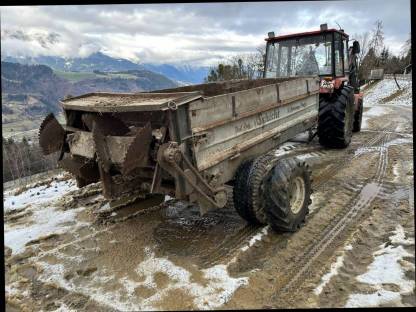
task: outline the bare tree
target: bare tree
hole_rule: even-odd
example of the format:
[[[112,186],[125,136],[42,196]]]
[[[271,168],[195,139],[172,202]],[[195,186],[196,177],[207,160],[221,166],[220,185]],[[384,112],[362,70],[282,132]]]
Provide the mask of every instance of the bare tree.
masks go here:
[[[360,45],[360,52],[358,55],[358,63],[360,67],[361,65],[363,60],[366,55],[367,55],[369,46],[370,36],[369,32],[368,31],[363,33],[354,35],[354,39],[358,41]]]
[[[211,68],[208,75],[205,79],[206,82],[227,80],[234,79],[249,79],[249,80],[261,78],[263,77],[264,67],[264,61],[265,51],[264,47],[259,47],[253,52],[235,55],[228,58],[225,62],[217,64],[217,65]]]
[[[372,36],[369,44],[369,48],[373,48],[376,56],[380,56],[380,54],[384,46],[384,37],[383,24],[381,20],[377,20],[375,23],[375,27],[372,31]]]

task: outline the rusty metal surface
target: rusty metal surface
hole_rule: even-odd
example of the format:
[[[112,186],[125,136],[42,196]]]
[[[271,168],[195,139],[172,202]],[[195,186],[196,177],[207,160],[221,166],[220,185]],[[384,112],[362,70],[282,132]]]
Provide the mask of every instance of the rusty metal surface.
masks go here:
[[[150,193],[154,193],[159,191],[161,184],[161,168],[158,162],[157,161],[152,179],[152,181],[150,191]],[[161,127],[160,132],[160,141],[156,144],[160,145],[165,143],[165,141],[167,134],[167,127]],[[157,159],[157,153],[156,155],[155,159],[156,157]]]
[[[83,159],[70,157],[66,157],[57,163],[65,170],[77,177],[80,177],[85,180],[89,182],[95,182],[99,180],[99,173],[97,163],[94,161]]]
[[[129,132],[129,128],[118,118],[114,116],[108,115],[86,114],[82,114],[82,120],[91,132],[93,127],[93,122],[95,122],[103,135],[122,136]]]
[[[122,164],[122,169],[121,171],[123,175],[127,175],[136,168],[147,166],[149,158],[150,144],[152,140],[152,131],[150,123],[147,123],[145,127],[139,129],[134,139],[130,145],[124,157],[124,160]]]
[[[110,169],[112,164],[110,154],[108,150],[107,142],[105,136],[95,121],[94,120],[92,127],[92,135],[93,139],[98,162],[100,167],[102,167],[103,170],[108,173]]]
[[[38,135],[39,139],[39,144],[44,154],[47,155],[56,152],[61,151],[64,143],[65,137],[65,131],[56,119],[52,112],[43,120],[40,126]]]
[[[67,140],[71,154],[88,158],[93,159],[96,151],[92,133],[85,131],[73,130],[73,133],[67,134]],[[134,136],[106,136],[105,139],[107,145],[107,149],[111,159],[111,162],[115,164],[122,164],[125,156],[127,152],[128,148],[134,140]]]

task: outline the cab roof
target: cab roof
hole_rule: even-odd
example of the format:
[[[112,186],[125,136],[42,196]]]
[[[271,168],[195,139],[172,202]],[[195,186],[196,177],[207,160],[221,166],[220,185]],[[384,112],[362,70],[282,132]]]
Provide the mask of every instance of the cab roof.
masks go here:
[[[349,37],[346,33],[341,30],[339,30],[332,28],[333,29],[321,30],[307,32],[297,33],[285,35],[277,36],[269,38],[265,38],[265,41],[276,41],[295,38],[304,37],[315,35],[330,33],[336,32],[347,38]]]

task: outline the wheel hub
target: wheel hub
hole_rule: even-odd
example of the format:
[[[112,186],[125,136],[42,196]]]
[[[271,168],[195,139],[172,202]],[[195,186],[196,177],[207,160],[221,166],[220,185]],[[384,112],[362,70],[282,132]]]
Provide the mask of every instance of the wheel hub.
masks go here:
[[[296,177],[293,182],[292,186],[292,190],[290,200],[290,208],[294,214],[296,214],[300,211],[303,206],[305,197],[305,183],[302,177]]]

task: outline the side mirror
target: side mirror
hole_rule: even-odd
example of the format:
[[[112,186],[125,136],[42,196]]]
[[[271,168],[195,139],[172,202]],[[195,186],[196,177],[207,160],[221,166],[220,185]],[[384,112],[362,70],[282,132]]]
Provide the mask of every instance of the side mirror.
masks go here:
[[[360,46],[358,41],[354,41],[353,44],[352,49],[352,53],[354,54],[358,54],[360,51]]]

